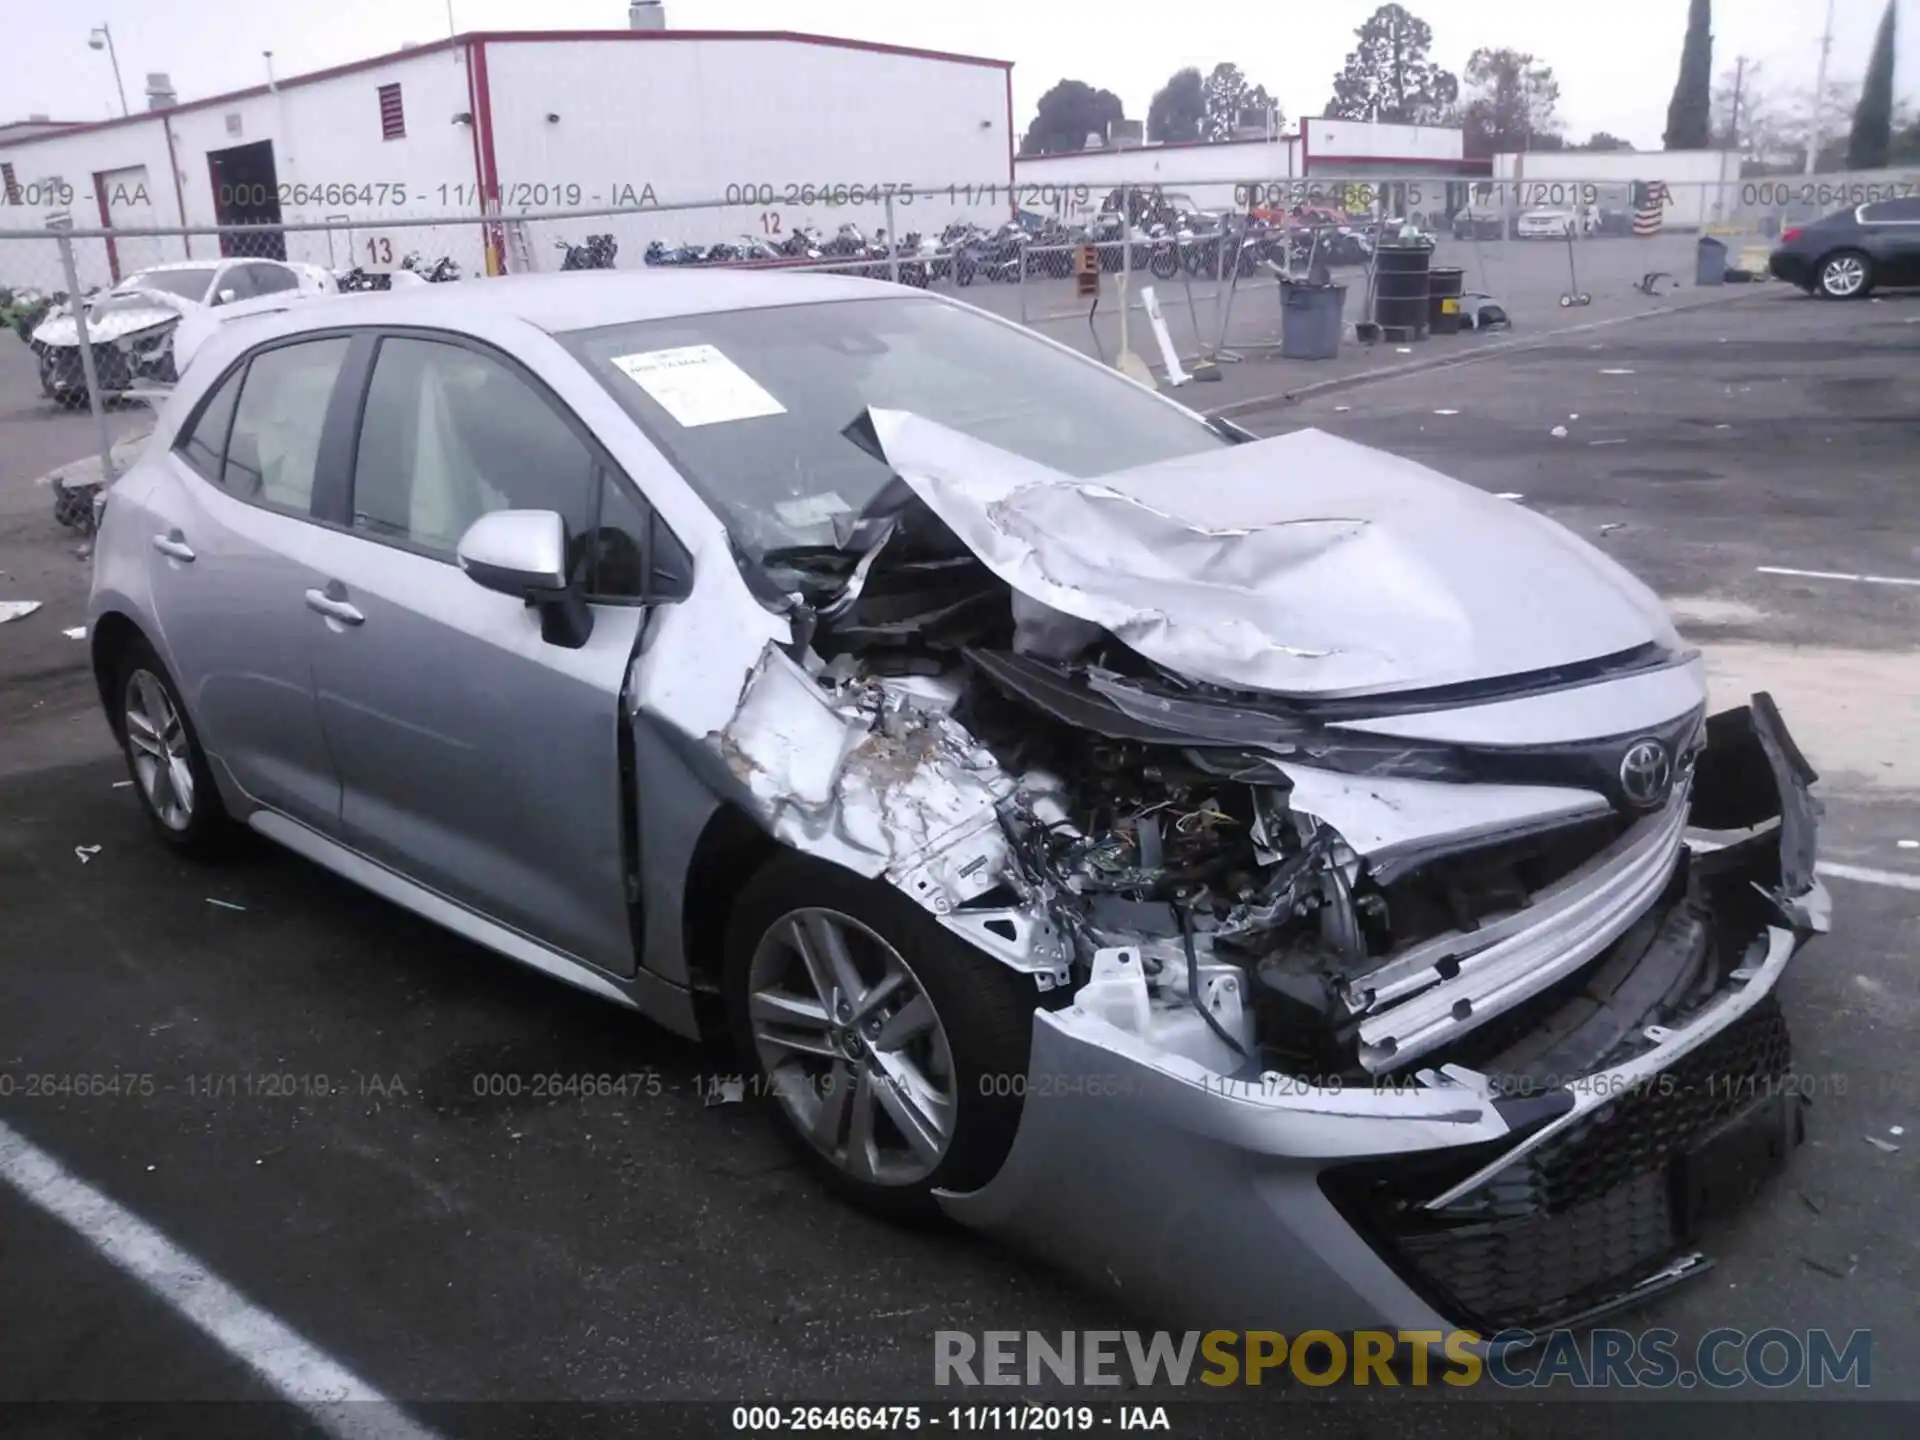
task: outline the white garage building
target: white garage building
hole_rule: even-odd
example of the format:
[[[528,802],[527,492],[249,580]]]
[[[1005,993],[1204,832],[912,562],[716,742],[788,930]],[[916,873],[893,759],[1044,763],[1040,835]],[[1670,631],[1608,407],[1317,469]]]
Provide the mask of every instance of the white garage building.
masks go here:
[[[471,33],[259,87],[91,124],[0,133],[0,173],[8,198],[0,228],[37,228],[69,214],[77,228],[329,222],[351,229],[277,232],[286,258],[339,266],[417,251],[429,258],[450,254],[467,271],[558,267],[554,240],[611,232],[619,243],[619,266],[638,265],[651,238],[713,243],[751,232],[778,238],[800,225],[884,227],[886,191],[942,190],[895,206],[895,230],[933,232],[956,217],[1003,220],[1014,174],[1010,62],[790,32],[633,30]],[[209,257],[231,243],[220,237],[127,237],[75,245],[87,287],[159,260]],[[394,218],[476,213],[494,194],[504,215],[725,200],[728,208],[493,227],[393,228]],[[45,242],[0,240],[0,283],[52,285]],[[657,24],[659,6],[637,4],[634,26]],[[260,254],[263,237],[247,236],[243,247]]]

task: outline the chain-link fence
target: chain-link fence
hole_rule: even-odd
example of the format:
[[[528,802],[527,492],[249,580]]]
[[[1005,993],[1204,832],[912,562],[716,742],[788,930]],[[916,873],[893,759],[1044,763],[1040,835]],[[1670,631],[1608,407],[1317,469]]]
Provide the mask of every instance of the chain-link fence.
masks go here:
[[[1486,322],[1539,333],[1650,306],[1697,285],[1702,237],[1718,242],[1729,281],[1765,278],[1767,249],[1785,230],[1840,207],[1920,197],[1920,171],[1711,184],[1603,183],[1585,179],[1319,178],[1209,187],[1205,206],[1178,185],[986,185],[927,188],[845,185],[728,185],[718,198],[667,204],[651,193],[588,209],[570,186],[518,187],[503,206],[477,207],[471,186],[439,186],[439,194],[316,187],[297,218],[275,224],[196,229],[73,227],[86,196],[32,228],[0,229],[0,316],[31,353],[31,373],[48,404],[92,408],[154,402],[167,391],[198,341],[227,320],[322,295],[561,270],[791,269],[842,273],[948,293],[1115,365],[1130,351],[1154,366],[1265,356],[1281,348],[1283,281],[1341,284],[1346,337],[1412,344]],[[0,385],[15,383],[19,369],[4,366]]]

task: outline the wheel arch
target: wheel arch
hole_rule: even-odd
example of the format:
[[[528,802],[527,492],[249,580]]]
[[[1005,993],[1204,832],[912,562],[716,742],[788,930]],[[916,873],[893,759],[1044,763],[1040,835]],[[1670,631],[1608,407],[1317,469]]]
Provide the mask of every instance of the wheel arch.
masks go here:
[[[152,642],[137,622],[123,612],[110,610],[101,614],[92,625],[89,638],[91,666],[102,705],[117,738],[124,743],[118,711],[111,691],[122,659],[130,646],[137,642],[144,642],[151,646]]]
[[[697,996],[719,997],[725,963],[727,930],[733,911],[733,901],[756,873],[787,848],[770,836],[754,818],[736,804],[721,804],[708,818],[690,854],[682,890],[680,937],[690,987]],[[726,1024],[716,1008],[710,1016],[702,1004],[701,1028],[718,1034]]]

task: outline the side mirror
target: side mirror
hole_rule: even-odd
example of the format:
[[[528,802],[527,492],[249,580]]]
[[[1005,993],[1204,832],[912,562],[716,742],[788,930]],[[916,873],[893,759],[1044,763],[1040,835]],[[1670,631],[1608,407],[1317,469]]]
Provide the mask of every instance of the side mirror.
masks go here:
[[[568,538],[566,522],[557,512],[509,509],[490,513],[475,520],[458,542],[455,553],[462,570],[478,585],[537,607],[541,613],[543,638],[553,644],[576,649],[584,645],[592,630],[592,612],[568,579]]]

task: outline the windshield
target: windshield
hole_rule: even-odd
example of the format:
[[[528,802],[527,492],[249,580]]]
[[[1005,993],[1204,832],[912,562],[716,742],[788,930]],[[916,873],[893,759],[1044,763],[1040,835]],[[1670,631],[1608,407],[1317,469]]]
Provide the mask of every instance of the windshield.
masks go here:
[[[903,409],[1074,476],[1094,476],[1232,444],[1200,420],[1126,383],[1110,371],[1059,351],[1020,330],[929,298],[886,298],[699,315],[600,328],[560,336],[717,511],[756,560],[775,550],[836,544],[837,530],[867,505],[891,477],[888,469],[841,433],[868,407]]]
[[[124,295],[138,290],[159,291],[190,300],[203,300],[214,272],[213,266],[173,270],[149,271],[131,276],[114,289],[113,295]]]

